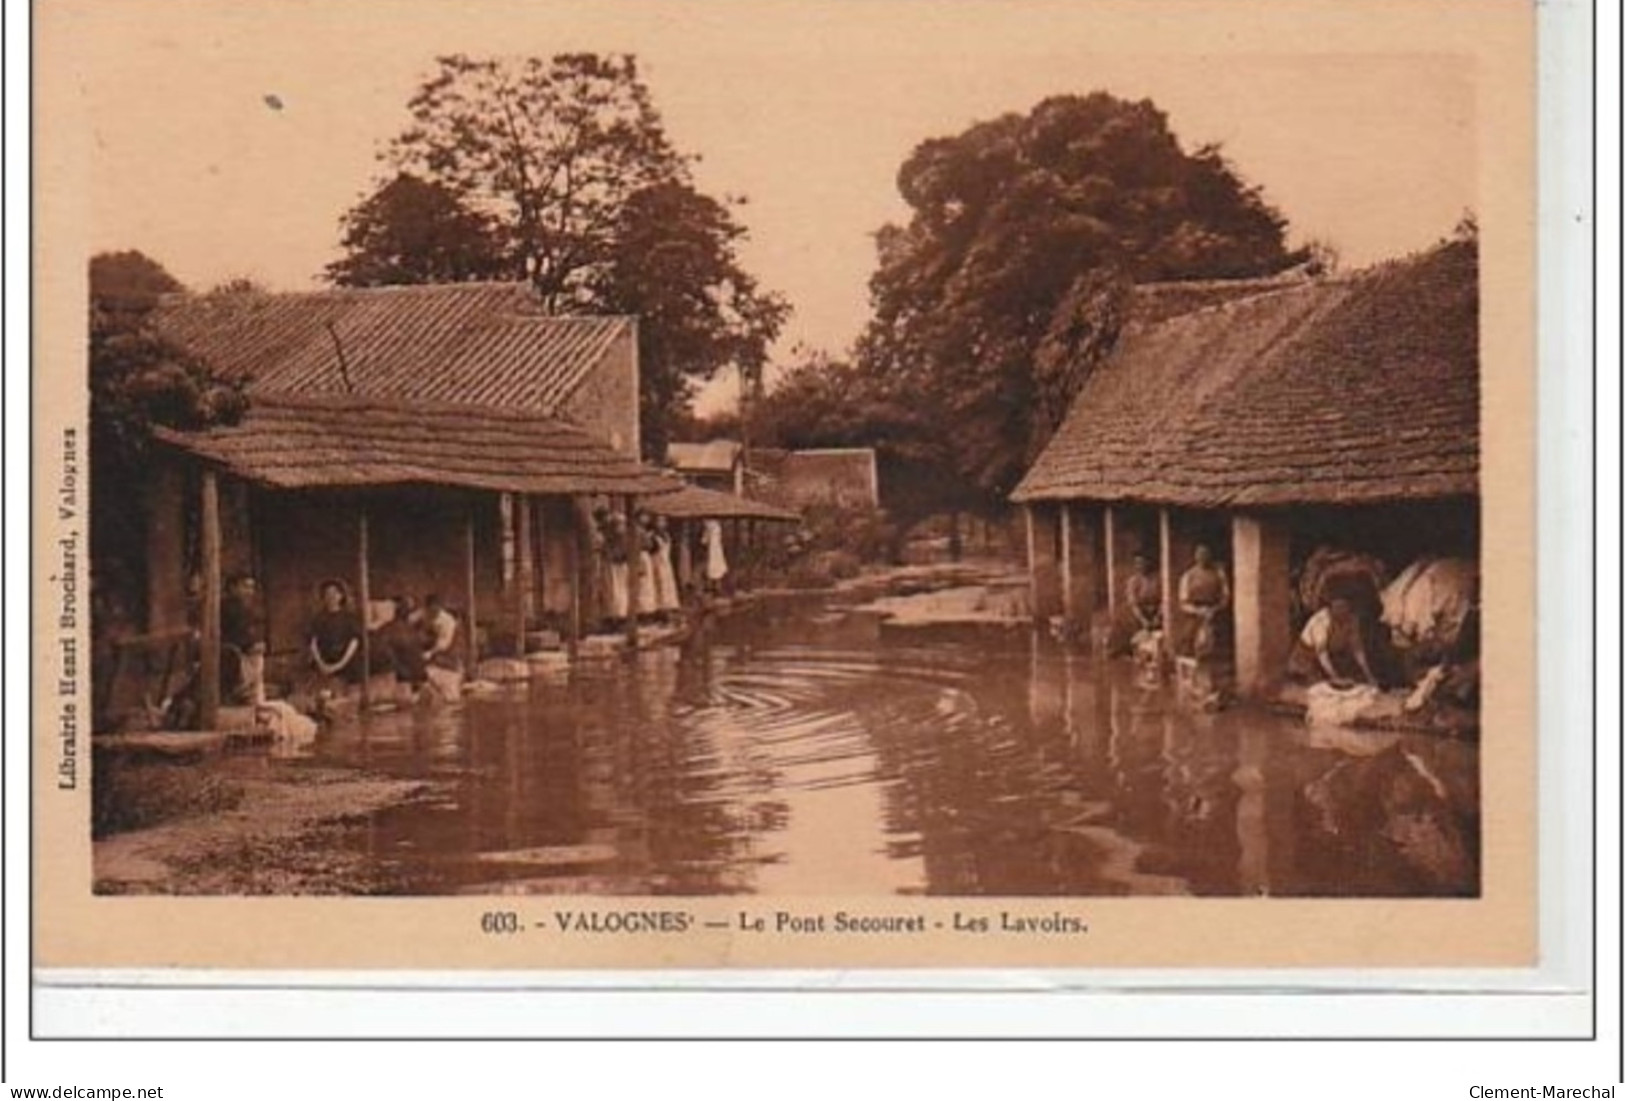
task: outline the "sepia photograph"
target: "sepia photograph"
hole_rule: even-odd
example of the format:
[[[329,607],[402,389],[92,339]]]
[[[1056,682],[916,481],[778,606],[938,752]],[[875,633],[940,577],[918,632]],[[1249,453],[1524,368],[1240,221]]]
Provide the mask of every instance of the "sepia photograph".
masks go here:
[[[1527,102],[1492,85],[1458,10],[1438,40],[1352,31],[1337,46],[1237,19],[1240,48],[1083,4],[1002,22],[944,6],[878,4],[864,17],[816,6],[686,5],[687,18],[567,5],[284,5],[71,2],[39,10],[47,80],[40,188],[59,185],[50,295],[63,335],[36,444],[53,512],[35,537],[51,562],[40,651],[53,692],[38,732],[53,822],[79,821],[71,905],[187,898],[473,898],[486,936],[535,927],[790,934],[1037,933],[1063,955],[1102,899],[1319,900],[1333,917],[1368,900],[1494,901],[1518,911],[1491,953],[1519,953],[1532,909],[1531,490],[1532,285]],[[1487,22],[1484,50],[1529,48],[1528,14]],[[930,900],[1019,900],[1016,908],[932,910]]]

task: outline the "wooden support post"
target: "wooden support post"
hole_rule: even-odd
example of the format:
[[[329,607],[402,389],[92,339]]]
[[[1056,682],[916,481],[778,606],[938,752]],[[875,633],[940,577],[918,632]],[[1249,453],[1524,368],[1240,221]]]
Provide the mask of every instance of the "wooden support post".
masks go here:
[[[468,678],[472,679],[477,676],[478,661],[475,514],[476,502],[470,501],[465,512],[464,521],[464,561],[466,616],[466,634],[465,645]]]
[[[1119,580],[1118,573],[1121,563],[1117,545],[1118,535],[1118,519],[1116,509],[1108,504],[1103,511],[1105,577],[1107,594],[1106,603],[1109,614],[1115,624],[1119,608]]]
[[[637,526],[635,498],[629,494],[624,500],[623,512],[625,520],[625,549],[627,573],[627,614],[626,635],[628,646],[635,649],[639,641],[639,590],[641,578],[641,561],[642,539]]]
[[[516,657],[523,658],[528,650],[526,637],[534,584],[534,558],[532,542],[531,501],[529,494],[519,493],[514,496],[514,513],[516,533],[517,564]]]
[[[674,525],[674,538],[677,548],[677,561],[676,568],[680,591],[686,594],[692,589],[694,578],[693,543],[693,533],[688,520],[677,520]]]
[[[371,675],[372,671],[371,634],[368,622],[371,600],[369,557],[369,520],[367,504],[362,500],[358,511],[357,522],[357,588],[361,629],[360,649],[361,671],[360,691],[361,705],[364,709],[371,704]]]
[[[219,720],[221,664],[221,537],[217,475],[212,469],[202,471],[200,491],[202,582],[200,621],[199,723],[203,730],[216,728]]]
[[[1166,507],[1159,510],[1159,552],[1161,583],[1163,637],[1163,652],[1166,660],[1172,661],[1180,618],[1177,589],[1178,576],[1174,560],[1174,543],[1171,514]]]
[[[589,498],[579,497],[573,500],[572,509],[575,536],[573,566],[575,581],[574,604],[575,630],[578,638],[589,635],[607,613],[603,556],[607,555],[608,547],[599,547],[596,536],[598,525]]]
[[[1024,524],[1027,562],[1029,571],[1029,596],[1030,610],[1036,621],[1040,617],[1041,589],[1039,577],[1040,570],[1037,528],[1034,512],[1035,506],[1028,503],[1021,508]]]
[[[1097,549],[1098,527],[1093,509],[1085,505],[1067,502],[1062,504],[1060,512],[1061,556],[1062,562],[1061,592],[1063,611],[1069,631],[1079,638],[1089,640],[1097,604],[1100,581],[1100,556]]]
[[[1032,611],[1035,620],[1041,625],[1047,625],[1050,618],[1061,611],[1061,596],[1059,588],[1056,521],[1052,506],[1034,502],[1027,504],[1024,509],[1026,523]]]
[[[572,659],[576,657],[582,633],[583,542],[585,538],[582,521],[583,511],[578,501],[571,499],[571,526],[567,546],[569,578],[569,605],[566,629],[568,651]]]
[[[1235,631],[1237,689],[1243,696],[1264,697],[1277,688],[1284,673],[1292,641],[1290,561],[1290,536],[1286,524],[1281,519],[1237,516],[1232,519],[1233,605]]]
[[[1064,500],[1059,507],[1060,551],[1060,580],[1063,621],[1068,632],[1077,631],[1080,612],[1075,571],[1075,541],[1073,527],[1073,508],[1070,502]]]
[[[728,582],[736,593],[741,588],[743,560],[740,538],[740,522],[736,517],[727,521],[726,529],[727,533],[724,543],[726,556],[729,566]]]
[[[534,564],[534,588],[533,592],[534,610],[539,617],[545,617],[548,612],[547,588],[551,574],[548,562],[547,521],[547,503],[545,498],[535,498],[531,506],[532,528],[530,534],[532,541],[532,560]]]

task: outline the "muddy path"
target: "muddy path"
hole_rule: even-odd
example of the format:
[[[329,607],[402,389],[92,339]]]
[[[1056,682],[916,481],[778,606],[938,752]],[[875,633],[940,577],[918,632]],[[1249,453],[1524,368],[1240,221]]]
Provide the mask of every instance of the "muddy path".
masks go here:
[[[355,769],[287,766],[247,775],[227,761],[193,767],[213,770],[241,788],[242,798],[234,809],[179,818],[147,828],[114,834],[94,843],[94,891],[103,894],[181,894],[235,895],[366,894],[392,893],[397,883],[389,863],[368,855],[363,836],[377,811],[435,797],[436,783],[383,777]]]

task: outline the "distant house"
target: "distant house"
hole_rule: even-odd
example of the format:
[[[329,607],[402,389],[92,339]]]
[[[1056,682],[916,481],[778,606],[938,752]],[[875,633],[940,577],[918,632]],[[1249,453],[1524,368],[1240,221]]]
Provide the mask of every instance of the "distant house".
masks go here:
[[[686,482],[704,488],[743,496],[745,489],[745,478],[742,443],[732,440],[715,440],[702,443],[669,443],[667,450],[667,462]]]
[[[204,683],[209,684],[209,625],[217,623],[223,576],[250,572],[262,582],[272,651],[297,657],[319,580],[338,578],[361,600],[439,592],[463,615],[470,654],[524,649],[524,632],[543,625],[577,638],[593,619],[592,506],[631,510],[635,498],[674,492],[679,482],[639,463],[636,323],[630,318],[558,318],[544,315],[527,286],[507,284],[465,284],[285,294],[208,295],[173,299],[160,308],[159,329],[225,375],[247,381],[251,407],[241,424],[198,432],[162,431],[148,482],[148,630],[172,628],[197,615],[204,627]],[[189,578],[200,588],[201,614],[189,606]]]
[[[1174,622],[1175,587],[1196,543],[1206,543],[1231,568],[1237,681],[1246,693],[1267,692],[1279,678],[1303,610],[1294,608],[1292,576],[1312,549],[1328,543],[1403,563],[1426,553],[1477,557],[1479,534],[1479,378],[1476,246],[1458,242],[1352,275],[1316,281],[1256,281],[1139,288],[1135,313],[1117,348],[1083,385],[1064,422],[1011,496],[1025,507],[1035,614],[1085,626],[1098,611],[1117,612],[1132,553],[1143,552],[1161,564],[1164,622]]]
[[[849,508],[876,508],[880,505],[876,453],[870,448],[792,450],[753,449],[748,475],[753,493],[786,507],[803,508],[812,505],[836,505]]]

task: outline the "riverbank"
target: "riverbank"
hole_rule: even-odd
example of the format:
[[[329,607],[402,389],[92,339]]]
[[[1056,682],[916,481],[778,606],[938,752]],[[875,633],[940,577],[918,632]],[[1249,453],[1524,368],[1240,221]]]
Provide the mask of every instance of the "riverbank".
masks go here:
[[[386,778],[359,770],[262,761],[224,759],[158,769],[187,768],[195,781],[231,791],[230,808],[189,814],[144,828],[112,834],[93,843],[94,890],[101,894],[259,895],[350,895],[391,893],[397,880],[387,863],[369,857],[357,840],[371,814],[434,797],[436,783]]]

